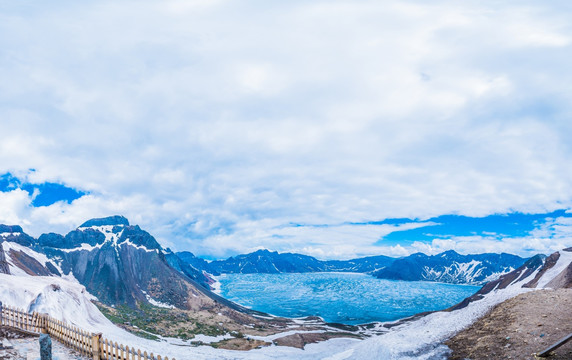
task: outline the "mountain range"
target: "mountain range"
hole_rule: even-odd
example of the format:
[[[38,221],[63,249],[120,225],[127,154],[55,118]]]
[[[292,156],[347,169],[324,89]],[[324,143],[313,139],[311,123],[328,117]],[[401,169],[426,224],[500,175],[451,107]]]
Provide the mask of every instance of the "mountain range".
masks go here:
[[[520,267],[527,260],[514,255],[497,254],[461,255],[453,251],[431,256],[419,253],[400,258],[376,256],[347,260],[321,260],[305,255],[261,250],[248,254],[234,256],[225,260],[207,261],[188,252],[175,253],[162,247],[153,236],[136,225],[131,225],[124,216],[111,216],[105,218],[91,219],[65,235],[51,233],[43,234],[37,239],[27,235],[19,225],[0,225],[0,272],[16,272],[27,275],[61,276],[74,278],[102,302],[108,305],[125,304],[136,309],[141,304],[150,304],[189,310],[212,307],[216,303],[243,312],[249,311],[218,296],[210,291],[214,276],[227,273],[296,273],[319,272],[354,272],[367,273],[382,279],[439,281],[453,283],[482,284]]]
[[[383,256],[376,256],[360,258],[349,260],[334,260],[322,261],[310,256],[292,253],[280,253],[267,250],[259,250],[253,253],[231,257],[225,260],[220,260],[209,262],[188,252],[177,252],[179,258],[193,268],[216,276],[227,273],[295,273],[318,272],[348,272],[369,273],[378,278],[394,280],[419,281],[434,281],[461,284],[483,284],[515,269],[522,265],[527,260],[518,256],[504,253],[500,254],[493,253],[470,255],[462,255],[452,250],[431,256],[420,253],[416,253],[406,257],[398,258]]]
[[[196,269],[215,275],[227,273],[295,273],[318,272],[328,272],[332,271],[343,272],[361,272],[366,273],[384,268],[392,263],[395,259],[382,255],[344,261],[336,260],[322,261],[310,256],[293,253],[279,253],[275,251],[263,250],[259,250],[252,253],[234,256],[224,260],[219,260],[208,262],[201,258],[196,256],[189,252],[177,252],[178,257]]]

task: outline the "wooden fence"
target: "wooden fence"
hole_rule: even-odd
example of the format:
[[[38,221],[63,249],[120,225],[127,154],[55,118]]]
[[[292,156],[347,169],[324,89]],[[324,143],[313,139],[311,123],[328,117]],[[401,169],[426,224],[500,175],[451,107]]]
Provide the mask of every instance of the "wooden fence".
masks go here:
[[[90,333],[71,325],[53,318],[46,314],[40,314],[36,312],[28,313],[23,310],[8,306],[3,306],[0,301],[0,325],[11,327],[30,333],[37,334],[44,333],[57,340],[66,346],[79,352],[87,357],[91,357],[95,360],[169,360],[168,357],[155,356],[153,353],[141,352],[141,350],[131,348],[103,338],[101,333]]]

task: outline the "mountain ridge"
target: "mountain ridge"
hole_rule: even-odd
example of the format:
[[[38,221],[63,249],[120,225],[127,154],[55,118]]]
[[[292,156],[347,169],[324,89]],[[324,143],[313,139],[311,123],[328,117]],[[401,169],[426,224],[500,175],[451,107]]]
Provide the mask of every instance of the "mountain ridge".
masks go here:
[[[416,253],[404,258],[397,259],[387,268],[377,271],[373,274],[376,278],[411,281],[434,281],[459,284],[483,284],[489,281],[494,280],[502,275],[510,272],[520,266],[527,260],[515,255],[503,253],[489,253],[462,255],[452,250],[434,255],[428,255],[421,253]]]
[[[139,291],[135,282],[118,281],[117,275],[133,268],[130,258],[137,262],[146,262],[164,268],[157,273],[169,273],[173,270],[196,283],[203,288],[209,290],[214,280],[210,277],[226,273],[295,273],[318,272],[352,272],[367,273],[382,279],[414,281],[435,281],[460,284],[483,284],[513,270],[528,260],[512,254],[482,254],[462,255],[452,250],[435,255],[416,253],[406,257],[394,258],[382,255],[346,260],[320,260],[308,255],[262,250],[209,262],[189,252],[174,253],[167,249],[163,249],[156,239],[137,225],[130,225],[128,219],[118,214],[107,217],[90,219],[65,235],[53,233],[42,234],[37,240],[29,236],[17,225],[0,225],[0,235],[4,240],[39,249],[50,256],[61,259],[61,268],[65,275],[71,271],[78,274],[79,280],[88,283],[102,277],[116,281],[120,287],[111,287],[115,293],[112,300],[121,302],[128,298],[142,301],[149,296]],[[53,265],[46,272],[55,274],[59,272]],[[126,264],[119,259],[120,252],[125,253]],[[132,272],[130,278],[141,276]],[[94,268],[95,263],[98,271],[85,270]],[[143,275],[153,270],[145,269]],[[123,287],[126,282],[130,291]]]
[[[319,260],[311,256],[293,253],[281,253],[264,249],[247,254],[237,255],[226,259],[209,262],[189,252],[183,252],[177,253],[181,259],[193,267],[202,271],[216,276],[226,273],[241,273],[245,274],[260,273],[296,273],[319,272],[351,272],[368,273],[379,278],[393,280],[418,281],[434,281],[461,284],[483,284],[511,271],[520,266],[527,260],[516,255],[503,253],[499,254],[493,253],[462,255],[452,249],[436,255],[428,255],[421,253],[417,253],[401,258],[394,258],[382,255],[346,260]]]

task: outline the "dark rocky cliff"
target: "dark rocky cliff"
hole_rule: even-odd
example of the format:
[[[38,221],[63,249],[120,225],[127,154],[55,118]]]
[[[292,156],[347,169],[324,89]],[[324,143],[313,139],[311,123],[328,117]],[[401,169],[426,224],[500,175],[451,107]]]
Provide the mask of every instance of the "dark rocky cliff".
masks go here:
[[[0,243],[0,274],[10,274],[9,267],[5,257],[4,251],[2,245],[1,241]]]
[[[60,265],[65,274],[71,274],[102,302],[111,305],[126,304],[134,308],[140,303],[162,304],[164,306],[173,306],[183,309],[191,309],[199,307],[210,301],[209,279],[200,272],[184,268],[185,272],[170,265],[168,258],[175,264],[174,254],[165,252],[154,237],[136,225],[130,225],[124,217],[115,216],[107,218],[95,219],[86,222],[65,236],[54,234],[43,234],[38,241],[44,252],[52,258],[60,258]]]
[[[14,225],[8,225],[0,224],[0,234],[2,235],[1,239],[5,241],[14,242],[19,244],[23,246],[33,246],[35,243],[35,239],[23,232],[22,226]]]

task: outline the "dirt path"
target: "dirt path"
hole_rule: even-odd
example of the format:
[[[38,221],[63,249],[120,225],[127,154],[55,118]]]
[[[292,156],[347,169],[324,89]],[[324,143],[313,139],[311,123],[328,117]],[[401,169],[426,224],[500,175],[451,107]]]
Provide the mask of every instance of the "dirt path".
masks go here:
[[[523,294],[499,304],[486,315],[475,323],[446,342],[453,352],[449,359],[454,360],[470,359],[474,360],[489,359],[535,359],[534,353],[540,352],[550,345],[572,332],[572,289],[560,289],[558,290],[538,290]],[[545,358],[551,360],[572,360],[572,341],[557,349],[554,356]]]

